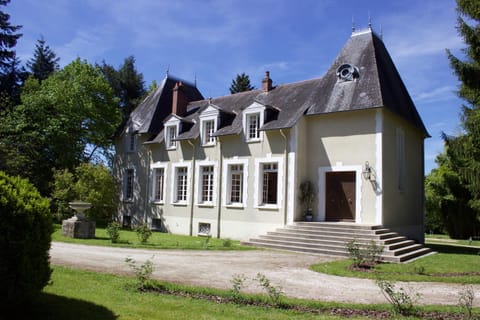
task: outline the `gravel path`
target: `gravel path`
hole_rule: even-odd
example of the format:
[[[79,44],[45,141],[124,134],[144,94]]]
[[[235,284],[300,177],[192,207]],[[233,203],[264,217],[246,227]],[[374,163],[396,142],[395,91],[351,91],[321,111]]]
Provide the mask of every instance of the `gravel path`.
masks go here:
[[[261,292],[257,282],[252,280],[259,273],[265,274],[272,284],[282,286],[286,296],[318,300],[357,303],[384,303],[385,299],[378,288],[372,280],[332,276],[311,271],[307,268],[312,264],[338,259],[334,257],[265,250],[243,251],[162,250],[153,250],[101,247],[54,242],[50,251],[52,264],[96,271],[120,274],[132,274],[125,262],[125,257],[130,257],[141,263],[149,259],[153,261],[155,266],[153,278],[178,283],[201,286],[228,289],[232,287],[230,281],[234,275],[243,274],[248,278],[244,291]],[[464,286],[455,284],[427,283],[410,283],[399,283],[403,287],[410,287],[421,294],[420,304],[458,305],[458,293]],[[474,306],[480,306],[480,285],[474,285],[475,297]]]

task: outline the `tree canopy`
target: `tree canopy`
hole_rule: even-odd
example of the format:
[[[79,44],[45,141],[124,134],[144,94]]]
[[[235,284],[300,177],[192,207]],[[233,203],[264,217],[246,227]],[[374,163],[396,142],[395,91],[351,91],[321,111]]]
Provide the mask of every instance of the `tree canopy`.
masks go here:
[[[445,153],[436,158],[439,168],[431,173],[427,179],[426,189],[427,201],[427,208],[437,208],[450,236],[457,238],[467,238],[480,232],[480,80],[480,3],[476,0],[457,0],[458,22],[456,27],[466,43],[467,47],[464,51],[466,58],[462,60],[455,56],[447,49],[447,53],[452,69],[459,79],[461,84],[458,94],[465,102],[461,109],[461,122],[463,129],[463,134],[454,137],[443,134],[445,145]]]
[[[121,110],[123,120],[128,119],[130,114],[145,96],[146,92],[143,75],[136,70],[135,65],[135,59],[132,55],[124,59],[124,61],[117,71],[113,66],[106,63],[105,61],[99,66],[103,74],[110,84],[113,90],[115,95],[120,101],[119,105]]]
[[[50,49],[42,35],[37,41],[36,47],[34,53],[33,58],[27,62],[27,66],[34,77],[40,81],[45,80],[49,76],[60,68],[58,63],[60,59],[55,55],[57,54]]]
[[[52,169],[72,169],[82,162],[92,161],[100,152],[108,149],[112,143],[111,138],[120,122],[120,115],[117,101],[110,86],[98,69],[84,61],[77,59],[40,83],[34,79],[30,79],[25,83],[21,97],[22,104],[3,114],[5,121],[0,130],[0,168],[11,174],[29,178],[43,194],[49,194],[52,178]]]
[[[249,91],[255,89],[255,87],[251,85],[250,81],[249,76],[244,73],[240,74],[237,74],[236,78],[232,80],[232,81],[231,85],[229,89],[231,94],[247,91]]]

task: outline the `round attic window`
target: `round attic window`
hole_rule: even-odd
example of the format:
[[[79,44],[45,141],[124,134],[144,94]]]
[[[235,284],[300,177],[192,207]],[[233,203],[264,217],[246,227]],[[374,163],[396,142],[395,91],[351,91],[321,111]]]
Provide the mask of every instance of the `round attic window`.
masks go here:
[[[351,81],[359,77],[359,69],[356,67],[350,64],[343,64],[337,68],[336,74],[339,79],[339,80],[346,81]]]

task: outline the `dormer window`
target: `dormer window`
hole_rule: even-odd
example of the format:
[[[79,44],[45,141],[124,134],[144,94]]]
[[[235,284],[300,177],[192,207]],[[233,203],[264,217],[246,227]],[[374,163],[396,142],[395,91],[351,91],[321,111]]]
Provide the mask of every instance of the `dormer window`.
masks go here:
[[[247,140],[250,141],[259,140],[260,138],[260,113],[251,113],[253,114],[248,114],[246,117],[246,125],[247,133],[246,131]]]
[[[336,74],[339,80],[342,81],[352,81],[358,78],[359,78],[359,71],[358,67],[355,66],[350,64],[343,64],[337,68]]]
[[[168,150],[176,149],[177,145],[177,141],[174,140],[177,138],[177,126],[173,125],[174,126],[167,126],[166,129],[166,134],[165,139],[167,151]]]
[[[214,145],[216,141],[216,138],[212,135],[215,133],[216,129],[215,119],[211,119],[207,120],[203,120],[201,124],[202,124],[202,145],[206,146],[210,145]]]
[[[246,142],[258,142],[262,141],[263,137],[263,133],[261,129],[265,122],[266,116],[266,111],[267,107],[260,103],[254,102],[243,111],[243,130]]]

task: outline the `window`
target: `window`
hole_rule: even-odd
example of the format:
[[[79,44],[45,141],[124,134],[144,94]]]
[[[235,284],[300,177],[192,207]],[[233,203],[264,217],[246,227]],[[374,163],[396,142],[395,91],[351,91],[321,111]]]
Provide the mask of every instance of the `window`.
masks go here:
[[[151,229],[155,231],[161,231],[163,229],[162,226],[162,220],[159,218],[152,218]]]
[[[177,136],[177,127],[175,126],[169,126],[167,127],[166,128],[166,148],[169,149],[174,149],[177,147],[177,143],[175,140]]]
[[[178,203],[179,202],[186,202],[187,200],[187,191],[188,185],[187,187],[188,181],[187,182],[188,174],[188,168],[186,167],[177,167],[175,170],[176,179],[175,194],[174,202]]]
[[[229,202],[232,203],[242,203],[243,201],[243,165],[241,164],[237,164],[235,165],[231,165],[230,168],[230,183]]]
[[[402,129],[398,128],[396,132],[397,152],[397,170],[398,190],[400,191],[404,191],[405,185],[405,170],[406,172],[405,165],[406,165],[405,160],[405,137],[404,132]]]
[[[165,168],[154,168],[153,175],[153,188],[152,197],[154,202],[162,202],[164,201],[164,197],[165,175]]]
[[[127,135],[127,148],[128,152],[132,152],[135,151],[136,145],[136,139],[135,134],[131,133]]]
[[[278,167],[277,163],[263,163],[262,166],[263,177],[262,188],[262,205],[269,204],[277,204],[277,199],[278,177]]]
[[[129,201],[133,200],[134,194],[134,169],[128,169],[126,170],[125,185],[125,196],[124,200]]]
[[[202,136],[202,144],[205,145],[211,145],[215,144],[215,138],[213,135],[215,132],[215,120],[206,120],[202,121],[203,125]]]
[[[260,126],[260,113],[254,113],[250,114],[247,114],[246,119],[246,133],[247,141],[250,140],[259,140],[260,138],[260,130],[259,132]]]
[[[199,223],[198,228],[198,233],[199,235],[210,236],[211,228],[211,224],[209,223]]]
[[[204,203],[213,202],[213,198],[214,178],[214,167],[212,166],[202,166],[201,169],[201,195],[200,193],[201,198],[201,202]]]

